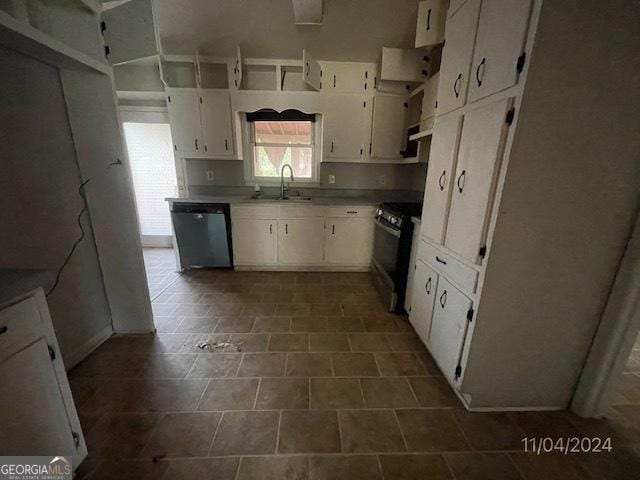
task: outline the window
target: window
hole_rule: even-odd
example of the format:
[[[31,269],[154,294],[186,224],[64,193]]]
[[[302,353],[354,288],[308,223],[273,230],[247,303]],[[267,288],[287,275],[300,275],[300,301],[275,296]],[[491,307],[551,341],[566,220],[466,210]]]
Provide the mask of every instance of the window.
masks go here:
[[[311,116],[314,120],[294,119],[278,119],[279,114],[273,113],[270,119],[263,116],[253,120],[248,114],[251,143],[252,161],[251,172],[252,180],[257,182],[268,183],[279,181],[283,165],[287,164],[291,166],[294,174],[294,182],[318,182],[318,174],[315,143],[315,117]]]

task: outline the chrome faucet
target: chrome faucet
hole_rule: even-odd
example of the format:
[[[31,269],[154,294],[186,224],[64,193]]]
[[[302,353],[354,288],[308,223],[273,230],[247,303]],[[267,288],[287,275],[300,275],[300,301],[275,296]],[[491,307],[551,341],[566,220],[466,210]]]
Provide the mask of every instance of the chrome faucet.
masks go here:
[[[281,192],[280,199],[284,200],[288,198],[286,195],[288,188],[285,188],[284,179],[284,173],[285,167],[288,167],[290,171],[290,181],[292,182],[294,181],[294,177],[293,172],[291,165],[287,164],[284,164],[281,169]]]

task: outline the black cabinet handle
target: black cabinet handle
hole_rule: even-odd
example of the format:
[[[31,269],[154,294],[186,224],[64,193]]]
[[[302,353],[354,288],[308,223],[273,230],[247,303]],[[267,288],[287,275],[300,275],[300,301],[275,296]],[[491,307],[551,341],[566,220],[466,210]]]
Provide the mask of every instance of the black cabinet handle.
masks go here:
[[[436,256],[436,261],[445,265],[448,263],[446,261],[441,259],[440,257]]]
[[[288,224],[285,224],[285,234],[288,234]]]
[[[441,191],[443,191],[444,190],[446,174],[446,170],[443,170],[443,171],[438,180],[438,184]]]
[[[198,149],[198,139],[196,139],[194,140],[195,148],[197,151]]]
[[[441,295],[439,301],[441,305],[442,308],[444,308],[446,304],[447,295],[447,291],[445,289],[444,291]]]
[[[228,141],[226,138],[224,142],[225,150],[228,150]]]
[[[485,64],[486,58],[483,58],[479,64],[476,70],[476,77],[477,85],[480,86],[482,85],[482,80],[484,76],[485,66]],[[480,72],[482,68],[482,77],[480,76]]]
[[[271,223],[269,226],[269,231],[271,235],[273,232],[273,228],[272,230],[273,225]]]
[[[332,140],[331,145],[330,151],[333,152],[334,152],[334,143]]]
[[[462,193],[464,188],[466,177],[466,170],[463,170],[457,180],[457,184],[459,192],[460,193]]]
[[[204,146],[204,151],[207,152],[208,148],[206,144]]]
[[[332,235],[336,234],[335,233],[335,225],[332,225]]]
[[[430,294],[431,289],[431,285],[432,281],[431,277],[429,277],[428,280],[425,285],[425,290],[427,294]]]
[[[309,76],[310,74],[310,66],[308,62],[306,64],[307,73],[306,71],[306,76]]]
[[[0,328],[0,335],[1,335],[7,332],[8,328],[7,326],[3,326],[1,327]]]
[[[336,75],[333,75],[333,86],[335,89],[336,85]]]
[[[427,18],[427,25],[426,30],[429,31],[430,29],[430,23],[431,13],[432,9],[428,9]]]
[[[453,87],[454,93],[456,98],[459,98],[460,93],[459,88],[462,78],[462,74],[460,73],[454,82]]]

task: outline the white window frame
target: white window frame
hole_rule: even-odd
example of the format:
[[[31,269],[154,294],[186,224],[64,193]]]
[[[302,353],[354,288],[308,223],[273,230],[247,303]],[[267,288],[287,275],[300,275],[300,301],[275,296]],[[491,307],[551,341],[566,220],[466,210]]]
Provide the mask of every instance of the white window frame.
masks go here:
[[[252,122],[248,122],[243,114],[242,129],[247,157],[245,162],[245,182],[249,185],[272,186],[280,186],[280,177],[267,177],[255,175],[255,160],[254,156],[256,143],[255,138],[255,126]],[[294,176],[294,182],[286,182],[291,185],[308,186],[320,185],[321,134],[320,115],[316,114],[311,131],[312,165],[312,178],[298,178]],[[268,143],[264,145],[283,146],[296,146],[296,145]]]

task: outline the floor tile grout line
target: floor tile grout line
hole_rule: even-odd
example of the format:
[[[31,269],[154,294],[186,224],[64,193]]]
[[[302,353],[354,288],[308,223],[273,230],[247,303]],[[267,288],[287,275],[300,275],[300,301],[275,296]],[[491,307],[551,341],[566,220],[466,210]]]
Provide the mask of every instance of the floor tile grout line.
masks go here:
[[[405,447],[405,451],[409,451],[408,443],[405,436],[403,429],[398,417],[396,409],[392,409],[394,417],[396,421],[398,427]]]
[[[513,459],[512,454],[518,452],[506,452],[502,454],[505,455],[509,461],[510,463],[514,468],[516,472],[519,476],[521,480],[527,479],[525,474]]]
[[[416,405],[420,407],[421,406],[422,406],[420,401],[414,389],[413,385],[410,380],[411,377],[405,376],[401,378],[405,379],[411,392],[413,396],[416,401]]]
[[[445,464],[445,465],[451,476],[452,480],[458,480],[450,464],[450,463],[445,455],[441,455]],[[464,479],[458,479],[461,480],[466,480]]]
[[[381,455],[377,454],[376,457],[379,470],[380,474],[380,478],[384,480],[385,476],[384,477],[384,472],[382,466],[381,459]]]
[[[253,406],[252,410],[256,410],[257,402],[259,394],[259,393],[261,386],[262,378],[261,376],[258,380],[258,384],[257,386],[253,404]]]
[[[367,409],[367,404],[366,399],[364,393],[364,389],[362,385],[362,378],[360,377],[359,376],[358,381],[362,397],[363,403],[363,409]]]
[[[199,411],[199,408],[202,401],[211,383],[212,379],[208,379],[207,383],[204,388],[202,393],[195,406],[195,411]]]
[[[461,432],[462,436],[467,444],[471,449],[475,451],[476,449],[474,445],[471,442],[466,433],[455,414],[454,413],[453,408],[450,412],[451,417],[452,417],[455,424],[460,432]]]
[[[276,440],[274,450],[274,455],[277,455],[279,451],[279,445],[280,435],[282,416],[282,410],[279,411],[277,430],[276,435]]]
[[[222,411],[219,418],[213,435],[211,439],[207,455],[207,457],[211,457],[211,454],[215,440],[217,435],[224,416],[226,412]]]

